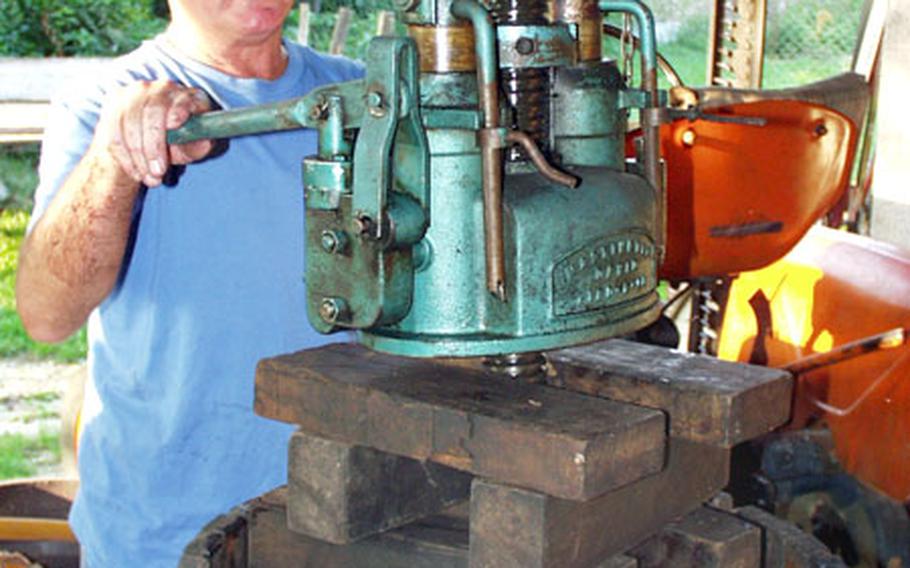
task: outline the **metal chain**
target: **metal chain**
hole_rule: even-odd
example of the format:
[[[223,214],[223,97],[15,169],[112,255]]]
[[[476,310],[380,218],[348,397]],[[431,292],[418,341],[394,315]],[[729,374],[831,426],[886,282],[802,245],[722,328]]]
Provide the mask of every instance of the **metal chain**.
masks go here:
[[[620,51],[622,62],[622,74],[626,84],[630,84],[633,78],[635,45],[632,33],[632,18],[630,14],[624,14],[623,26],[620,41]]]

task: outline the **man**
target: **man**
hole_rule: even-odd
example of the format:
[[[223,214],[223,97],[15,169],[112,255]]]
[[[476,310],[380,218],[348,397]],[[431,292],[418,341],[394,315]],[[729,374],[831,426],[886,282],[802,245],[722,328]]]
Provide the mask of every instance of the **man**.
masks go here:
[[[17,286],[18,309],[29,334],[41,341],[61,341],[88,320],[90,377],[86,389],[79,460],[82,485],[70,516],[88,567],[175,566],[184,546],[206,522],[240,502],[285,482],[288,427],[256,417],[252,411],[254,367],[260,358],[326,342],[306,322],[300,158],[315,151],[315,131],[296,131],[230,140],[226,150],[212,153],[212,141],[167,147],[165,132],[213,106],[234,108],[300,96],[319,85],[358,78],[362,70],[347,60],[320,55],[281,39],[282,26],[294,0],[171,0],[172,22],[165,33],[117,61],[91,89],[68,94],[52,115],[45,140],[32,225],[21,252]]]

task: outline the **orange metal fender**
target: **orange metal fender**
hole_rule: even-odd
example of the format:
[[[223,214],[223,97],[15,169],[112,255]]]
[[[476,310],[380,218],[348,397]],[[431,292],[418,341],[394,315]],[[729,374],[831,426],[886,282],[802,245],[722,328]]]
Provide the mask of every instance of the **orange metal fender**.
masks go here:
[[[762,267],[786,254],[818,219],[835,204],[847,189],[857,133],[851,121],[843,115],[821,105],[791,100],[772,100],[735,104],[711,109],[709,113],[737,117],[759,117],[767,121],[764,126],[681,119],[661,126],[661,146],[667,173],[667,252],[660,272],[662,278],[681,279],[734,273]]]
[[[719,340],[720,358],[782,367],[802,357],[875,334],[910,325],[910,253],[872,239],[815,226],[789,255],[763,269],[740,274],[733,282]],[[910,345],[904,344],[891,349],[878,351],[801,375],[798,379],[793,421],[798,428],[813,415],[824,417],[833,434],[837,456],[847,471],[900,501],[910,501]]]

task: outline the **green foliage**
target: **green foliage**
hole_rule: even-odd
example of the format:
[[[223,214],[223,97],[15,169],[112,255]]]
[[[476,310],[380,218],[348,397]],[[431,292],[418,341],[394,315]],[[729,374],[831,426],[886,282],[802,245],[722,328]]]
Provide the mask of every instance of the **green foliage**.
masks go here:
[[[673,41],[657,44],[658,51],[673,67],[686,85],[696,86],[705,84],[705,76],[707,49],[708,21],[706,14],[698,14],[683,21]],[[605,34],[603,42],[603,53],[605,57],[620,60],[620,41]],[[637,85],[640,78],[639,70],[640,64],[639,52],[636,52],[633,62],[635,73],[632,81]],[[615,26],[622,26],[622,17],[616,14],[609,15],[607,21]],[[659,73],[659,87],[664,88],[669,88],[669,84],[663,75]]]
[[[86,351],[86,337],[84,328],[75,335],[64,342],[52,345],[35,342],[29,338],[23,328],[15,307],[15,275],[18,262],[18,255],[29,216],[25,211],[5,210],[0,215],[0,357],[20,356],[24,355],[41,359],[52,359],[65,362],[78,361],[84,359]]]
[[[335,14],[340,7],[348,7],[355,11],[357,15],[374,13],[383,10],[393,10],[391,0],[309,0],[312,11],[327,14]]]
[[[61,459],[61,448],[58,434],[47,432],[42,432],[36,437],[30,437],[20,434],[6,434],[0,435],[0,479],[8,479],[34,476],[37,472],[36,464],[42,462],[49,463],[59,463]]]
[[[114,55],[127,52],[134,48],[144,39],[163,29],[165,21],[152,12],[154,2],[150,0],[133,1],[129,0],[0,0],[0,13],[4,14],[0,22],[0,55],[26,56]]]
[[[375,34],[379,12],[383,10],[393,11],[391,0],[362,0],[352,2],[348,0],[343,2],[323,2],[319,12],[310,12],[309,46],[319,51],[327,52],[330,46],[332,34],[336,20],[338,8],[345,6],[352,9],[354,13],[345,43],[344,54],[349,57],[361,60],[365,58],[367,46]],[[285,36],[296,40],[299,23],[299,10],[295,9],[290,15],[285,26]],[[405,32],[401,27],[400,32]]]

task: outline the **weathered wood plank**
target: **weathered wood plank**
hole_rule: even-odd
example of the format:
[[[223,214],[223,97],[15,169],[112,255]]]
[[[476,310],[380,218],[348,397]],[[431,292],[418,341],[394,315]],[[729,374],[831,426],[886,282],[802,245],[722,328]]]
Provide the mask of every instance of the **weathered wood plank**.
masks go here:
[[[625,555],[618,555],[610,558],[601,564],[596,567],[598,568],[638,568],[638,561],[633,557]]]
[[[377,353],[354,344],[336,344],[261,361],[257,369],[255,410],[262,416],[299,425],[302,430],[343,442],[421,460],[430,460],[492,479],[567,499],[586,500],[659,471],[665,456],[665,420],[662,412],[539,385],[520,384],[482,371],[442,365],[431,360],[411,359]]]
[[[370,448],[345,444],[298,431],[291,438],[289,446],[287,521],[290,530],[337,544],[349,543],[439,512],[470,497],[471,478],[469,474],[430,462],[423,462],[389,454]]]
[[[436,516],[351,544],[339,545],[326,542],[289,531],[285,524],[285,497],[282,492],[273,492],[260,498],[250,517],[248,533],[249,561],[240,567],[258,568],[292,567],[299,568],[467,568],[467,516],[450,513]]]
[[[699,507],[727,483],[730,450],[671,437],[668,466],[660,473],[586,502],[578,502],[555,498],[532,491],[502,485],[477,478],[472,485],[470,540],[470,566],[492,568],[519,566],[526,568],[569,568],[593,566],[611,556],[624,552],[633,543],[639,542],[662,527],[666,523]]]
[[[624,340],[612,340],[553,352],[547,355],[558,380],[574,391],[663,410],[669,414],[671,436],[728,447],[765,434],[789,420],[793,379],[786,372],[769,368],[728,362],[705,356],[686,354],[663,348]]]
[[[46,102],[52,100],[60,92],[78,79],[94,78],[113,58],[59,57],[40,58],[36,57],[19,58],[7,57],[0,57],[0,101],[25,101]]]
[[[644,543],[628,553],[638,559],[639,568],[757,568],[762,566],[762,547],[761,530],[734,515],[707,507],[701,507],[677,521],[671,522]]]

